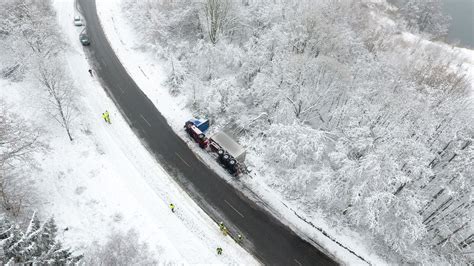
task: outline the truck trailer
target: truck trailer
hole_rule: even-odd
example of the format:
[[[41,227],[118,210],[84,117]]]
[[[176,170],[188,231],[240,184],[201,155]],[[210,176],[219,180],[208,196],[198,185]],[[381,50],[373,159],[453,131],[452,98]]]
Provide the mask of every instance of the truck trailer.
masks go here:
[[[208,139],[204,133],[209,127],[209,120],[191,119],[185,123],[185,130],[199,145],[203,149],[207,149],[211,152],[217,154],[217,161],[230,173],[236,176],[243,172],[242,169],[245,169],[244,163],[246,152],[243,146],[240,145],[234,138],[231,133],[225,130],[225,129],[214,134]]]

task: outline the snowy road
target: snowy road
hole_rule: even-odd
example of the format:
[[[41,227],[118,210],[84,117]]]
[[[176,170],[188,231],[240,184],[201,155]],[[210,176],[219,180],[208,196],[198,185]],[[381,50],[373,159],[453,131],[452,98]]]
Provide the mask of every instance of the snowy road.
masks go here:
[[[95,7],[95,2],[91,0],[80,0],[87,23],[87,28],[91,41],[90,54],[93,59],[96,70],[108,92],[136,132],[147,146],[156,156],[165,168],[215,221],[223,221],[231,227],[231,235],[237,235],[237,230],[245,236],[244,247],[265,264],[298,265],[330,265],[335,264],[330,258],[302,239],[270,214],[255,204],[233,188],[200,161],[187,146],[173,131],[163,117],[130,77],[112,50],[104,34],[99,22]]]

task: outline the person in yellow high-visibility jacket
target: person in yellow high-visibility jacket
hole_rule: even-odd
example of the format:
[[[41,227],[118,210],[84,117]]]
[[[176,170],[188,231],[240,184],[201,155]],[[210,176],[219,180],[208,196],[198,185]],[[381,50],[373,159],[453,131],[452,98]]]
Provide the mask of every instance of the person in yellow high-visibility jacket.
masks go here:
[[[237,237],[237,241],[238,243],[242,243],[243,239],[243,238],[241,234],[238,234]]]
[[[223,235],[226,236],[228,235],[228,229],[224,226],[222,230]]]
[[[106,123],[107,121],[108,123],[107,118],[107,117],[105,113],[102,113],[102,117]]]
[[[104,113],[106,117],[106,121],[110,124],[111,124],[110,115],[108,111],[106,109],[106,112]]]
[[[172,202],[169,206],[172,212],[174,213],[175,211],[175,207],[173,203]]]

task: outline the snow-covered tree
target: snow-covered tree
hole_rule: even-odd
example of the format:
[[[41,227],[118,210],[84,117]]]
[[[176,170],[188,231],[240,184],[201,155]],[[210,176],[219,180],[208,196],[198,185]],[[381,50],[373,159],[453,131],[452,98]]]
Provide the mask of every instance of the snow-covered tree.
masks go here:
[[[80,260],[82,256],[73,255],[70,249],[62,247],[61,242],[56,240],[57,232],[57,228],[53,219],[51,219],[47,222],[42,224],[34,213],[31,218],[28,227],[24,230],[17,224],[10,221],[5,217],[0,217],[0,246],[4,254],[0,258],[0,262],[4,263],[37,264],[46,264],[63,265],[76,262]]]
[[[226,22],[227,22],[229,9],[230,1],[226,0],[206,0],[204,4],[204,10],[206,19],[205,23],[210,42],[216,44],[219,39],[224,27]]]
[[[59,51],[65,46],[57,29],[57,23],[55,19],[55,13],[50,1],[18,0],[7,0],[0,3],[0,45],[2,52],[2,59],[0,62],[0,73],[4,77],[12,79],[20,79],[25,74],[27,69],[35,68],[33,58],[47,58],[56,56]]]
[[[439,0],[427,0],[423,1],[411,0],[399,0],[393,2],[400,7],[399,11],[401,15],[406,21],[408,27],[420,32],[425,32],[430,34],[436,39],[445,37],[447,35],[449,26],[450,18],[443,12],[442,7],[443,3]]]
[[[54,61],[45,61],[40,62],[38,69],[38,80],[42,85],[46,93],[46,108],[51,117],[61,126],[65,129],[70,141],[72,141],[71,129],[74,118],[75,119],[77,110],[74,105],[75,89],[72,83],[68,80],[63,71]]]
[[[44,151],[45,146],[40,140],[41,131],[28,123],[23,119],[17,115],[9,111],[9,105],[0,99],[0,203],[3,208],[3,210],[14,216],[18,216],[23,209],[24,206],[30,204],[34,194],[31,190],[25,175],[27,171],[26,167],[21,169],[17,167],[21,165],[32,166],[36,165],[33,157],[34,153]]]

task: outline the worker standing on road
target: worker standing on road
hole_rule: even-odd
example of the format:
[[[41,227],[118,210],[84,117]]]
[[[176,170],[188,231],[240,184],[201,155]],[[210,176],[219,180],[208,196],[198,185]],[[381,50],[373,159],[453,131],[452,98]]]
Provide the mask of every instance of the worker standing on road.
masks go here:
[[[106,123],[107,121],[110,125],[111,124],[110,115],[108,111],[106,109],[105,115],[106,119]]]
[[[172,212],[174,213],[175,211],[175,207],[173,203],[172,203],[169,205]]]
[[[93,76],[92,69],[89,69],[88,71],[91,77]]]
[[[102,113],[102,118],[103,116],[104,121],[108,123],[107,117],[105,113]]]
[[[223,231],[225,227],[223,222],[222,221],[219,223],[219,227],[221,231]]]
[[[243,239],[243,238],[241,234],[238,234],[237,236],[237,240],[239,244],[242,243]]]
[[[226,236],[228,235],[228,229],[224,226],[222,230],[223,235]]]
[[[218,255],[222,255],[222,253],[223,249],[220,247],[219,246],[216,250]]]

